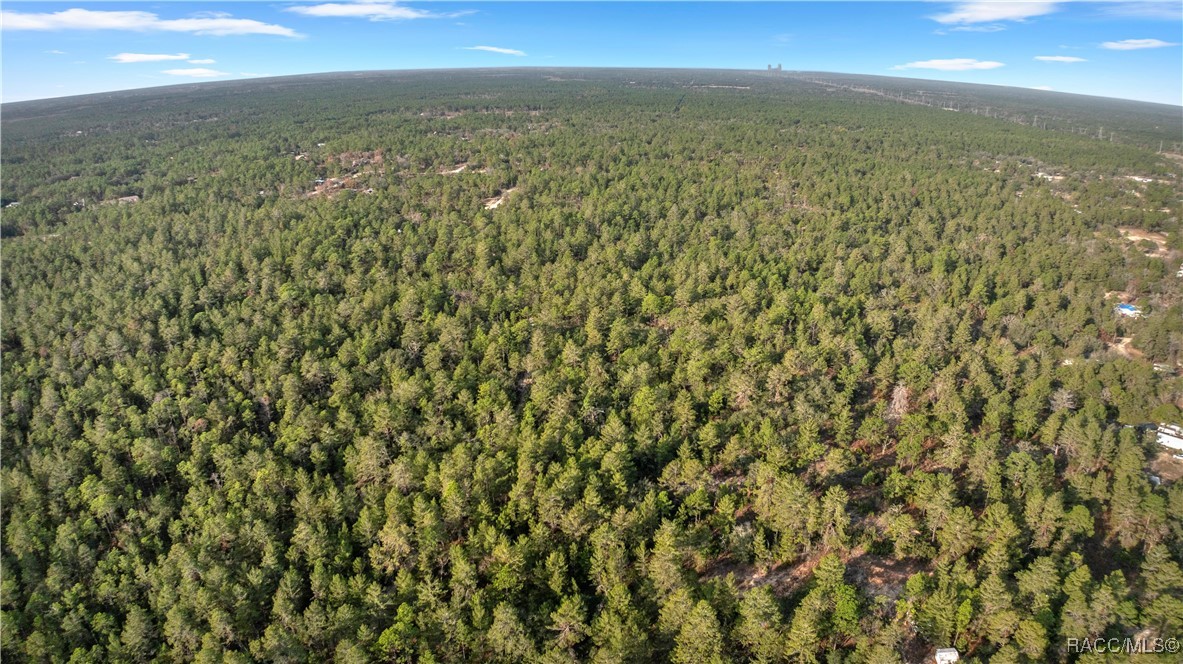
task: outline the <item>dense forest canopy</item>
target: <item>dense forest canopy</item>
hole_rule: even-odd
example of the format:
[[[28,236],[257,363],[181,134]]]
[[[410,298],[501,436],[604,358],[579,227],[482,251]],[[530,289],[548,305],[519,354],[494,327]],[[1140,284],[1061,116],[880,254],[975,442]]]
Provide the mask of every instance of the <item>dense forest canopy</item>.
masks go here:
[[[1183,422],[1183,259],[1179,108],[911,80],[938,104],[903,95],[901,80],[819,74],[559,69],[551,70],[342,74],[178,87],[3,106],[2,650],[12,661],[777,662],[918,662],[943,646],[979,662],[1075,662],[1066,639],[1183,637],[1183,463],[1159,448],[1144,423]],[[1117,317],[1117,303],[1135,304],[1142,318]]]

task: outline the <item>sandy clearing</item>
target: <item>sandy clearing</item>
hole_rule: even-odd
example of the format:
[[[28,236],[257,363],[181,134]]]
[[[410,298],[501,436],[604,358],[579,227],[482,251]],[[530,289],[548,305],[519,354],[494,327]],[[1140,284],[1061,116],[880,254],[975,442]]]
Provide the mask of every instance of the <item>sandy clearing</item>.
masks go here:
[[[1128,227],[1118,227],[1118,231],[1124,236],[1130,239],[1137,240],[1149,240],[1161,246],[1166,244],[1167,240],[1166,234],[1154,232]]]
[[[516,187],[504,191],[500,196],[487,199],[483,201],[486,209],[495,209],[501,206],[512,192],[516,191]]]
[[[1119,337],[1116,343],[1110,343],[1106,342],[1106,347],[1124,357],[1133,359],[1143,357],[1143,353],[1131,345],[1132,341],[1132,337]]]
[[[1156,244],[1156,249],[1151,252],[1147,252],[1147,256],[1165,256],[1169,254],[1167,246],[1167,237],[1164,233],[1154,232],[1128,227],[1118,227],[1118,230],[1126,240],[1136,241],[1147,240]]]
[[[1173,482],[1177,481],[1183,477],[1183,460],[1175,459],[1173,452],[1164,448],[1160,450],[1150,464],[1151,472],[1165,482]]]

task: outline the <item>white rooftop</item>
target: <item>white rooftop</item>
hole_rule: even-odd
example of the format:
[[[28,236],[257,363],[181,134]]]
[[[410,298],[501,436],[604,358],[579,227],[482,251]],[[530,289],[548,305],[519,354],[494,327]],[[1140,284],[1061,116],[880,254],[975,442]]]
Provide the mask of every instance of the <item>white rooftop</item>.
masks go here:
[[[1160,424],[1157,430],[1156,440],[1160,444],[1171,449],[1183,451],[1183,427],[1176,425]]]

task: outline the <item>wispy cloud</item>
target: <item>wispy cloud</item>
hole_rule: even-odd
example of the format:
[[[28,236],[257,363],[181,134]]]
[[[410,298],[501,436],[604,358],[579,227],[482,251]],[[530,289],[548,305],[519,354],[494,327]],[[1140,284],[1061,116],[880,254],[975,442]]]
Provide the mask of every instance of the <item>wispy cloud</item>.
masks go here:
[[[257,20],[226,17],[196,17],[176,19],[163,19],[154,13],[142,11],[110,11],[73,8],[51,13],[30,13],[5,10],[0,12],[0,28],[8,30],[48,31],[71,30],[116,30],[146,32],[153,31],[187,33],[198,35],[223,36],[257,34],[290,37],[300,37],[296,31],[280,25],[265,23]]]
[[[135,63],[165,61],[178,60],[185,60],[191,57],[190,54],[185,53],[171,54],[153,54],[131,53],[120,53],[107,58],[119,63]]]
[[[1045,85],[1041,85],[1039,86],[1034,86],[1029,89],[1044,91],[1053,91],[1053,87]]]
[[[961,25],[981,23],[995,23],[1001,21],[1019,21],[1048,14],[1057,10],[1058,1],[1035,1],[995,2],[964,2],[956,4],[950,11],[929,17],[938,22],[947,25]]]
[[[350,2],[348,3],[326,3],[288,7],[285,11],[316,17],[363,18],[372,21],[394,21],[439,18],[453,18],[474,13],[470,11],[439,13],[408,7],[392,2]]]
[[[945,71],[989,70],[1005,66],[1005,64],[997,61],[983,61],[967,58],[955,58],[953,59],[940,59],[912,62],[892,67],[893,70],[926,69]]]
[[[232,17],[232,14],[223,11],[209,10],[193,12],[188,16],[196,18],[227,18]]]
[[[507,55],[520,56],[526,56],[527,54],[521,50],[481,45],[482,46],[463,47],[464,50],[470,50],[483,51]]]
[[[958,25],[948,29],[948,32],[963,32],[986,33],[992,33],[1006,30],[1006,26],[996,23],[981,25]]]
[[[51,50],[43,51],[47,54],[59,55],[63,55],[68,54],[65,52],[60,50],[54,49],[55,50]]]
[[[1086,59],[1073,56],[1035,56],[1034,59],[1038,61],[1064,63],[1075,63],[1088,61]]]
[[[218,77],[229,76],[229,73],[207,68],[184,68],[180,69],[175,69],[163,70],[162,73],[173,76],[177,76],[195,78],[214,78]]]
[[[1176,46],[1179,44],[1164,41],[1157,39],[1128,39],[1126,40],[1105,42],[1101,44],[1102,48],[1113,50],[1133,50],[1159,48],[1172,46]]]
[[[216,63],[216,59],[206,58],[204,59],[192,59],[188,60],[188,64],[212,64]]]
[[[1135,18],[1178,22],[1183,19],[1183,5],[1176,0],[1157,1],[1153,0],[1146,1],[1129,0],[1121,2],[1111,2],[1100,5],[1099,10],[1104,15],[1123,18]]]

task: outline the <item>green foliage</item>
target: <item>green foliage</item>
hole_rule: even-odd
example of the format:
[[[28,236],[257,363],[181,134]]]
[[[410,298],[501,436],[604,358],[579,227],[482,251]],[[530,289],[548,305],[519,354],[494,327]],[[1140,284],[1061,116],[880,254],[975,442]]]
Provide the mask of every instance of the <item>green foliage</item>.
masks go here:
[[[1164,110],[1066,104],[1050,130],[793,79],[720,72],[444,73],[317,77],[4,106],[5,201],[2,290],[3,566],[0,647],[12,661],[294,661],[897,662],[952,644],[979,661],[1064,661],[1063,638],[1183,630],[1183,488],[1145,477],[1157,451],[1124,424],[1177,417],[1183,385],[1169,369],[1183,348],[1177,254],[1148,257],[1113,228],[1118,222],[1163,232],[1178,251],[1180,167],[1138,146],[1153,138]],[[1071,120],[1127,113],[1129,143],[1101,143],[1071,131]],[[1117,321],[1110,290],[1145,304],[1147,319]],[[999,91],[1003,120],[1015,120],[1031,102]],[[1136,192],[1125,175],[1159,179]],[[944,94],[987,94],[933,83]],[[1137,352],[1107,349],[1126,336]],[[140,202],[97,204],[134,193]]]

